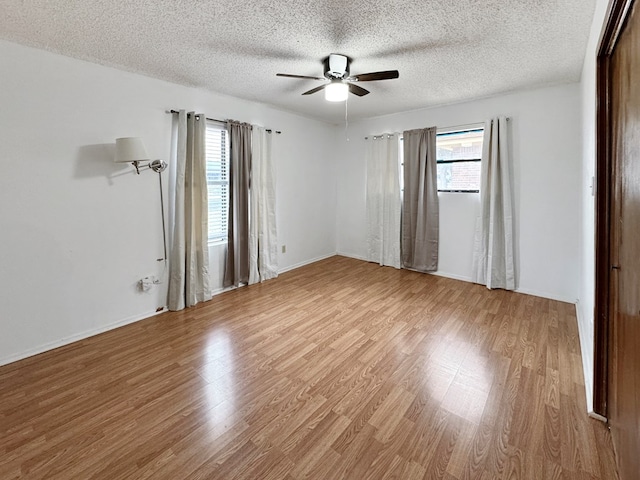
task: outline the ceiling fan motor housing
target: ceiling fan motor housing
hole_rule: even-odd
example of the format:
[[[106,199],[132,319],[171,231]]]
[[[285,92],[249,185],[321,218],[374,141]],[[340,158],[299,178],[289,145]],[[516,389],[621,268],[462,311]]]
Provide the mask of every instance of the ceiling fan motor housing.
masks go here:
[[[338,54],[331,54],[324,60],[325,73],[325,77],[329,79],[344,79],[349,77],[349,64],[348,57]]]

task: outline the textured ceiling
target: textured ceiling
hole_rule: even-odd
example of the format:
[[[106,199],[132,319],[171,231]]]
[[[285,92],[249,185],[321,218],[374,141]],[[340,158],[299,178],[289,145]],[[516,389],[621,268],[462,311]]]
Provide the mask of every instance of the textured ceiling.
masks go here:
[[[278,72],[322,77],[322,59],[330,53],[340,53],[352,57],[351,74],[393,69],[400,71],[400,79],[362,83],[371,93],[361,99],[351,94],[348,103],[349,119],[375,116],[494,95],[499,93],[579,80],[596,0],[366,0],[1,0],[0,38],[180,84],[199,87],[337,123],[344,119],[344,105],[325,102],[322,93],[302,97],[301,93],[321,84],[315,81],[275,77]]]

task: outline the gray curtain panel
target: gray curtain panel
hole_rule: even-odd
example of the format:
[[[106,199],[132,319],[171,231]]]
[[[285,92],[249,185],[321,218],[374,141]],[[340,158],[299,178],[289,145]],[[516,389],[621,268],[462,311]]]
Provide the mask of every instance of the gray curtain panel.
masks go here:
[[[228,239],[224,281],[223,286],[238,286],[242,284],[248,284],[249,278],[249,211],[250,207],[249,198],[251,163],[251,125],[247,123],[228,122],[227,125],[230,136],[230,149]]]
[[[500,116],[485,122],[481,174],[481,198],[480,215],[477,222],[474,243],[472,280],[476,283],[485,284],[489,289],[499,288],[509,290],[515,290],[513,219],[511,161],[509,157],[509,144],[507,118]]]
[[[178,113],[175,157],[171,161],[176,170],[175,175],[174,196],[175,200],[172,222],[172,241],[169,266],[168,308],[173,311],[180,310],[211,298],[209,279],[208,228],[208,200],[206,176],[206,133],[205,116],[182,110]]]
[[[436,271],[438,267],[439,215],[439,207],[437,186],[436,141],[436,127],[412,130],[403,132],[404,152],[404,188],[402,222],[402,259],[404,267],[422,272]]]

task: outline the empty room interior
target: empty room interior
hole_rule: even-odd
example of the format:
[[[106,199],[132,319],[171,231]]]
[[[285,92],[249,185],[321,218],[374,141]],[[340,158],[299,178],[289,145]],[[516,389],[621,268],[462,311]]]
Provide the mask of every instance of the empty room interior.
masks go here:
[[[640,292],[639,268],[640,202],[640,6],[634,0],[434,1],[273,2],[4,0],[0,22],[0,479],[531,479],[631,480],[640,478]]]

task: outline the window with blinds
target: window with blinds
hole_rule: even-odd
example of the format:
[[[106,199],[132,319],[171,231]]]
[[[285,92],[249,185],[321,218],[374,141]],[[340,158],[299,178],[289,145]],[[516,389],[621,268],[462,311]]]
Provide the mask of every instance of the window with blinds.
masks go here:
[[[219,123],[207,120],[206,131],[206,154],[208,201],[208,237],[209,243],[227,242],[228,208],[228,198],[229,184],[228,173],[229,169],[228,158],[228,138],[225,126]]]

